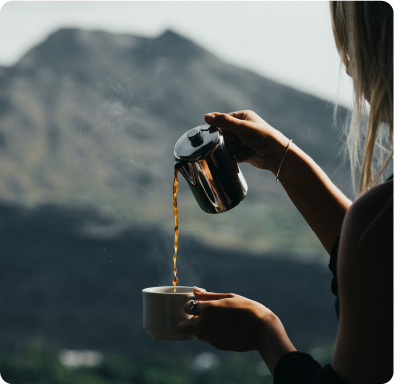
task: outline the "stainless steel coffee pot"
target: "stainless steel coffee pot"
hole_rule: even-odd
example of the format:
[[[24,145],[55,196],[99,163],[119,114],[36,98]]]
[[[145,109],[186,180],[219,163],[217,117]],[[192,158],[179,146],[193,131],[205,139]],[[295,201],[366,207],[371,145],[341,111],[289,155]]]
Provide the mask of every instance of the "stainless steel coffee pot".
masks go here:
[[[175,165],[186,180],[198,203],[202,210],[209,213],[219,213],[227,211],[238,205],[245,197],[248,189],[247,184],[232,154],[226,144],[223,135],[217,128],[208,125],[204,125],[192,129],[181,136],[176,143],[174,149]]]

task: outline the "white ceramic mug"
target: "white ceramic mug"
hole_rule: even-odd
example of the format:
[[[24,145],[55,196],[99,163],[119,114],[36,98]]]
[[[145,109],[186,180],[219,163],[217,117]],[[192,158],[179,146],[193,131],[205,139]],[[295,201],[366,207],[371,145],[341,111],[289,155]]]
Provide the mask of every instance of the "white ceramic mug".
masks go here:
[[[192,287],[187,287],[183,286],[177,287],[174,293],[174,286],[163,286],[159,287],[146,288],[142,290],[143,298],[143,326],[151,337],[157,340],[175,341],[184,340],[189,340],[195,337],[194,333],[186,334],[182,334],[177,330],[177,325],[180,321],[189,319],[194,316],[184,313],[184,305],[190,300],[194,299]]]

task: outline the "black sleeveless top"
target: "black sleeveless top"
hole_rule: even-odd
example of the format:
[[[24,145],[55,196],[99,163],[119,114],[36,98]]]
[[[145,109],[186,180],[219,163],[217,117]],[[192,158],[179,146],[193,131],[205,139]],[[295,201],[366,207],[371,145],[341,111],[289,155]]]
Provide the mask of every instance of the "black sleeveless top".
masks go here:
[[[296,351],[285,354],[280,360],[279,360],[275,368],[274,377],[274,384],[291,384],[295,383],[300,384],[350,384],[336,373],[330,364],[328,364],[322,368],[322,366],[308,354]],[[332,293],[336,296],[335,303],[335,312],[336,310],[338,321],[339,319],[339,295],[338,290],[337,267],[338,252],[340,239],[340,235],[338,235],[331,252],[329,265],[328,266],[333,275],[331,286]]]
[[[335,303],[335,309],[338,320],[339,320],[339,294],[338,289],[337,268],[338,253],[340,240],[340,235],[338,235],[333,246],[330,256],[330,261],[328,266],[333,275],[333,278],[331,284],[331,289],[332,293],[336,296]]]
[[[350,384],[335,372],[330,363],[322,368],[320,364],[309,355],[301,352],[295,351],[286,354],[279,360],[275,368],[273,384]],[[333,275],[331,286],[332,293],[336,296],[335,303],[335,310],[339,321],[339,297],[337,273],[337,268],[338,252],[340,240],[340,233],[333,246],[330,257],[330,261],[328,266]],[[392,174],[386,181],[393,179]]]

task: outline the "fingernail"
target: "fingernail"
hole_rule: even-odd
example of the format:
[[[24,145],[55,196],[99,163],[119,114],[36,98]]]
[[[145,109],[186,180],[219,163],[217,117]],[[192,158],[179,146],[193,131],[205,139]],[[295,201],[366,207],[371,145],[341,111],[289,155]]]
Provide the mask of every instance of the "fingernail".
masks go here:
[[[212,123],[214,120],[215,116],[211,114],[206,114],[204,117],[205,121],[208,123]]]
[[[201,293],[206,292],[206,290],[205,289],[194,286],[193,285],[193,289]]]

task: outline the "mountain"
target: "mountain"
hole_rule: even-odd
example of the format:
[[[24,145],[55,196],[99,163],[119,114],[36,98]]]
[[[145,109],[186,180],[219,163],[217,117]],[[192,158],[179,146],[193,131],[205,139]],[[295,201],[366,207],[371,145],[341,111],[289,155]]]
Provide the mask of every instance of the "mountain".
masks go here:
[[[254,110],[269,123],[280,130],[308,153],[344,191],[348,191],[348,170],[341,168],[339,131],[347,110],[340,109],[338,126],[333,126],[332,107],[325,101],[277,83],[248,71],[226,63],[193,42],[169,30],[155,38],[148,38],[74,29],[60,29],[24,55],[15,66],[0,68],[0,200],[34,206],[41,204],[91,205],[117,217],[118,228],[132,222],[157,224],[170,234],[173,228],[172,193],[173,169],[173,146],[181,134],[195,126],[203,124],[203,114],[213,111],[227,112],[245,109]],[[257,253],[278,249],[287,249],[301,257],[312,257],[324,251],[273,175],[242,164],[241,168],[250,189],[243,203],[232,211],[218,215],[208,215],[199,209],[184,179],[180,181],[179,200],[180,240],[184,233],[192,233],[212,245],[249,249]]]

